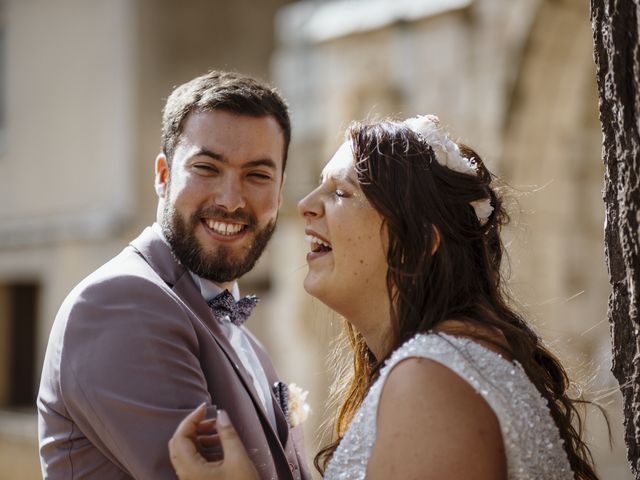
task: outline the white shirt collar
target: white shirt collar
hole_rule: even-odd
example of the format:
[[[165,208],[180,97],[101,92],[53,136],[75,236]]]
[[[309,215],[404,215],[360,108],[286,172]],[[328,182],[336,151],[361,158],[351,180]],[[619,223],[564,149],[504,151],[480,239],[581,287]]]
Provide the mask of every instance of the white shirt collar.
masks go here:
[[[212,281],[198,276],[192,272],[189,272],[194,280],[194,281],[199,288],[202,295],[206,302],[207,301],[211,300],[224,291],[225,289],[219,286],[219,285]],[[239,288],[237,282],[234,282],[230,292],[233,296],[236,301],[240,299]]]
[[[205,301],[211,300],[224,291],[225,289],[221,287],[213,281],[201,277],[190,271],[189,272],[200,291]],[[162,231],[161,227],[157,222],[153,222],[152,228],[168,245],[168,242]],[[238,301],[240,297],[239,287],[237,282],[234,282],[230,292],[236,301]]]

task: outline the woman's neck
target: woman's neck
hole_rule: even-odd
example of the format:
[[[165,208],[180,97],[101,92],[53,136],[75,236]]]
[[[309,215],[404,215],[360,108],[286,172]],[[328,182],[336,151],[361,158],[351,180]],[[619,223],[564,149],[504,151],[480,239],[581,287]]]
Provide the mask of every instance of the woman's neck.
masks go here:
[[[369,332],[361,332],[367,345],[377,360],[385,358],[390,347],[388,343],[390,336],[390,324],[388,329],[381,331],[377,330]]]
[[[391,314],[388,300],[382,302],[373,302],[363,305],[359,308],[353,305],[346,311],[340,312],[344,317],[363,337],[368,347],[377,359],[381,359],[385,357],[390,347],[389,342],[391,335]]]

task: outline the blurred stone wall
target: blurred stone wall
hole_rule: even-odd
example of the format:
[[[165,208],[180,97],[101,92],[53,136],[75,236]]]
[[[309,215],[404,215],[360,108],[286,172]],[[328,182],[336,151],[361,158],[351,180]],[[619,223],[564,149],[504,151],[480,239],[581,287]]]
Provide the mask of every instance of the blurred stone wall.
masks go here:
[[[287,0],[236,1],[210,0],[115,0],[88,2],[81,0],[4,0],[0,10],[0,334],[0,479],[40,479],[37,451],[35,404],[12,405],[8,399],[15,385],[10,376],[16,366],[13,356],[34,362],[33,387],[36,391],[49,330],[59,305],[76,283],[119,251],[146,226],[155,220],[156,197],[153,188],[154,161],[160,147],[161,108],[172,87],[212,68],[237,70],[268,80],[273,43],[274,14]],[[9,339],[16,326],[11,319],[13,287],[26,284],[37,287],[35,327],[32,332],[33,348],[19,353]],[[265,268],[247,280],[248,286],[257,285],[263,290],[269,283]]]

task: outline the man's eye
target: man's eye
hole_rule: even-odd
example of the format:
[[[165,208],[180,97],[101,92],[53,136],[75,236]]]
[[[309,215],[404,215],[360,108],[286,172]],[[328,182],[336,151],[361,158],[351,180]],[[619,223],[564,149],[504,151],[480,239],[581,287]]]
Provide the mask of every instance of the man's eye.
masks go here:
[[[206,173],[213,173],[217,172],[217,168],[213,167],[212,165],[206,164],[195,164],[194,167],[197,170]]]
[[[271,179],[271,175],[265,173],[259,172],[253,172],[248,175],[248,176],[255,179],[262,180],[269,180]]]

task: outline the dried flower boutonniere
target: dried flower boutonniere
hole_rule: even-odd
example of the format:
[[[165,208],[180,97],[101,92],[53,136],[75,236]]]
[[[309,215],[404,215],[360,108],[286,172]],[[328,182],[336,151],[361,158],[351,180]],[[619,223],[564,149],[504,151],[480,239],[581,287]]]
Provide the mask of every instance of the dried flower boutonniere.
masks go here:
[[[288,385],[288,399],[289,421],[291,427],[295,427],[303,423],[308,417],[312,410],[306,400],[309,392],[301,388],[294,383]]]

